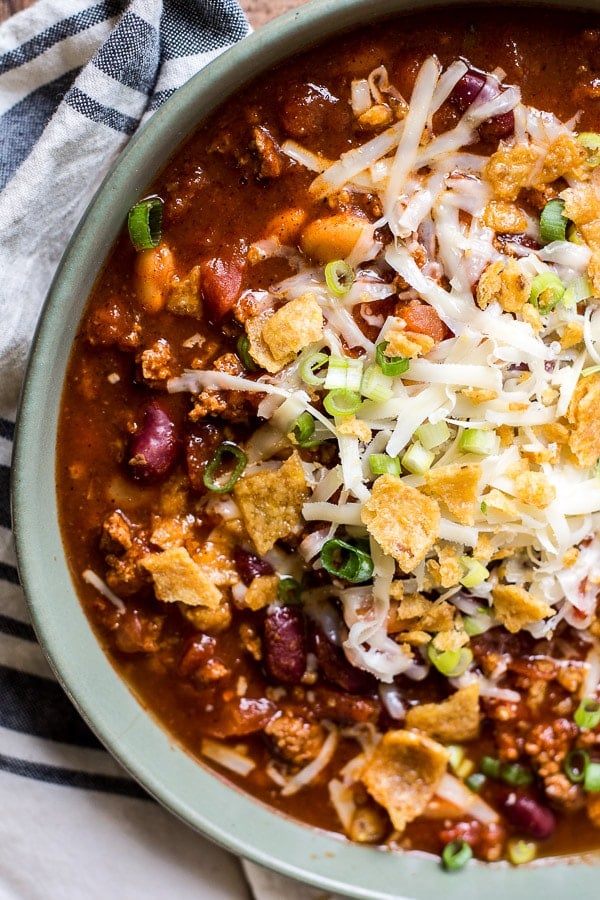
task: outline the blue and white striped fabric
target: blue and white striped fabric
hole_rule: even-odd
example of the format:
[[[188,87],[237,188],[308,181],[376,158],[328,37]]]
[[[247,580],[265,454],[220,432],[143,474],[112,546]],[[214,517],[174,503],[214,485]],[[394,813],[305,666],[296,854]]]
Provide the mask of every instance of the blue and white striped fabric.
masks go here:
[[[248,897],[248,889],[236,859],[212,846],[149,799],[98,743],[52,676],[33,633],[18,580],[12,541],[9,502],[9,474],[17,399],[28,348],[38,314],[58,262],[77,221],[112,161],[145,118],[201,67],[250,30],[236,0],[106,0],[88,5],[79,0],[40,0],[33,7],[0,25],[0,811],[0,900],[74,900],[162,898],[217,900]]]

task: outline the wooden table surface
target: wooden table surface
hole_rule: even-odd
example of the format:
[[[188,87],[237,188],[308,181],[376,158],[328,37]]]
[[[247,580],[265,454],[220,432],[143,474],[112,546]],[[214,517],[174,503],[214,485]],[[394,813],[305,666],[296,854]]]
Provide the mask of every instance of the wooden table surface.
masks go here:
[[[252,26],[256,28],[279,15],[304,4],[308,0],[237,0],[246,13]],[[0,0],[0,22],[14,13],[20,11],[33,4],[36,0]]]

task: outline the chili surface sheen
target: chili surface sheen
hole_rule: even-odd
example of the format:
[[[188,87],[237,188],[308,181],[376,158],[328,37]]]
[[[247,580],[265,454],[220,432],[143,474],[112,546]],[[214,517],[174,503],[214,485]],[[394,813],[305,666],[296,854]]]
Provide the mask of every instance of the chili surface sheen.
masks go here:
[[[595,318],[600,214],[593,201],[600,144],[600,26],[593,16],[501,7],[408,15],[341,36],[270,71],[225,104],[175,154],[146,193],[162,200],[162,228],[155,247],[136,251],[124,227],[87,305],[69,362],[58,433],[57,485],[64,547],[82,604],[110,660],[144,705],[189,752],[274,809],[356,841],[440,853],[456,840],[480,859],[521,861],[600,847],[600,758],[597,489],[600,328]],[[361,172],[351,151],[379,137],[390,141]],[[439,156],[437,142],[463,123],[465,137]],[[334,179],[338,160],[355,169]],[[422,115],[413,147],[407,134]]]

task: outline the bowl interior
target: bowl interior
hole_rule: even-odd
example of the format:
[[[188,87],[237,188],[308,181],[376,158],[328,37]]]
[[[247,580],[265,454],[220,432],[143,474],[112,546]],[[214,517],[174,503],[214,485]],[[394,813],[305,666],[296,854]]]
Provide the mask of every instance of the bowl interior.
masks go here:
[[[561,899],[568,885],[591,897],[596,887],[597,867],[586,862],[575,864],[566,860],[520,868],[472,864],[457,877],[443,874],[437,861],[423,854],[394,854],[350,844],[280,816],[226,784],[189,757],[144,710],[112,668],[94,636],[73,589],[58,530],[54,472],[57,421],[66,365],[80,315],[103,261],[97,247],[110,249],[128,210],[178,144],[223,99],[262,70],[338,30],[400,10],[453,5],[453,0],[343,0],[316,0],[261,29],[222,56],[177,92],[128,146],[96,196],[77,231],[59,268],[37,331],[23,394],[15,448],[13,482],[14,526],[20,572],[37,633],[63,687],[101,740],[150,793],[187,823],[238,854],[319,887],[359,898],[428,898],[442,892],[447,900],[483,895],[492,885],[496,897],[508,893],[515,900],[528,900],[533,893]],[[597,10],[597,1],[548,0],[535,5]]]

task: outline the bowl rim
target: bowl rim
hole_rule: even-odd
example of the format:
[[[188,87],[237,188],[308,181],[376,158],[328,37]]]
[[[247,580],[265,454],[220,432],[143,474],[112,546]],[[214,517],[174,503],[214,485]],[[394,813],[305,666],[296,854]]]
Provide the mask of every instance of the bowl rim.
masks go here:
[[[516,869],[507,865],[471,863],[457,878],[442,873],[438,859],[422,853],[398,853],[356,845],[283,816],[228,784],[188,755],[143,707],[112,666],[100,646],[75,593],[58,532],[54,466],[58,412],[69,351],[84,304],[104,261],[98,247],[111,247],[127,211],[186,135],[240,86],[239,72],[244,72],[243,83],[335,31],[398,12],[470,5],[462,0],[315,0],[268,23],[221,55],[177,91],[128,144],[101,185],[71,239],[52,284],[35,333],[22,394],[15,437],[12,472],[12,509],[18,569],[38,639],[61,685],[92,730],[115,757],[151,795],[189,825],[227,849],[254,862],[318,888],[366,900],[426,900],[442,887],[447,900],[462,900],[466,893],[488,891],[489,870],[494,872],[494,891],[510,891],[514,900],[529,900],[532,891],[544,892],[548,900],[562,899],[566,883],[591,892],[597,881],[597,854],[553,860]],[[531,0],[510,5],[596,11],[598,0]],[[63,639],[68,624],[69,642]]]

